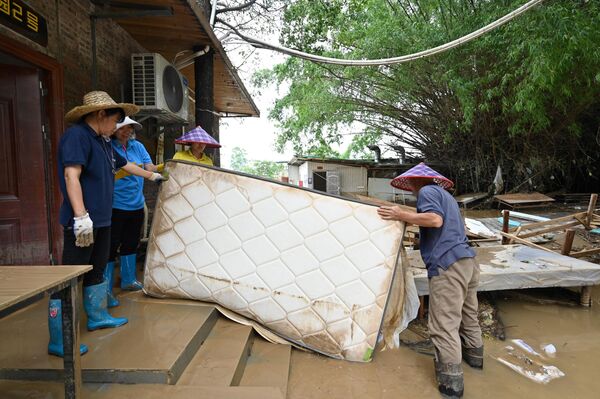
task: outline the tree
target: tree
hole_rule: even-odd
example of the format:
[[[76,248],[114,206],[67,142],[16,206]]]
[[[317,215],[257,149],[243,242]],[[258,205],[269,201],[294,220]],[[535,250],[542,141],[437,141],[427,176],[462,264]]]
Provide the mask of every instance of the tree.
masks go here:
[[[290,142],[298,153],[323,152],[339,142],[352,123],[362,122],[369,132],[393,145],[398,144],[414,150],[416,155],[446,164],[462,191],[483,191],[491,182],[498,164],[506,172],[507,185],[515,187],[531,178],[537,189],[575,187],[584,177],[597,186],[600,173],[600,99],[600,50],[600,1],[546,1],[508,24],[468,44],[433,57],[402,65],[374,67],[343,67],[313,63],[294,58],[256,76],[256,83],[272,82],[291,85],[289,92],[277,101],[270,114],[281,129],[277,143],[281,147]],[[353,59],[385,58],[419,51],[442,44],[476,30],[523,4],[524,0],[418,0],[294,0],[285,8],[281,44],[315,54]]]
[[[231,165],[231,169],[245,173],[273,179],[277,179],[285,172],[285,164],[268,161],[248,161],[246,151],[239,147],[234,147],[232,150]]]

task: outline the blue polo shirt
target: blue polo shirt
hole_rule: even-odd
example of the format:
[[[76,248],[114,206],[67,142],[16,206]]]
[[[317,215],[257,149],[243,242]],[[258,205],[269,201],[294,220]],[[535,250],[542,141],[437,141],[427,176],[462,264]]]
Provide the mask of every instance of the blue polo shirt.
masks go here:
[[[67,129],[60,139],[58,153],[58,170],[59,184],[63,199],[60,210],[59,219],[61,226],[73,226],[73,210],[67,194],[64,173],[65,166],[82,165],[82,170],[80,177],[84,205],[88,212],[95,228],[111,226],[113,190],[114,186],[114,175],[115,171],[126,165],[127,161],[112,149],[111,144],[98,134],[88,125],[83,121]]]
[[[468,244],[463,221],[456,201],[446,190],[436,185],[427,185],[420,189],[417,201],[417,213],[434,212],[443,218],[443,225],[439,228],[420,227],[420,250],[422,258],[426,266],[429,278],[439,275],[438,267],[447,270],[450,265],[463,258],[475,257],[475,253]]]
[[[132,211],[142,209],[145,201],[143,194],[144,178],[133,175],[129,175],[115,181],[115,186],[113,200],[113,208]],[[136,140],[132,139],[128,140],[127,144],[125,148],[117,139],[112,139],[112,145],[115,151],[120,155],[124,157],[127,161],[132,162],[143,168],[143,165],[153,163],[143,144]]]

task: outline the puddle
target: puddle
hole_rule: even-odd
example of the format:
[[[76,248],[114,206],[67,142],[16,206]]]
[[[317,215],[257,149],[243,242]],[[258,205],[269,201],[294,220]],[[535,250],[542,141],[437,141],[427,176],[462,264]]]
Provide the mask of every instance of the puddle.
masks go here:
[[[537,304],[520,298],[503,299],[502,294],[496,300],[501,317],[506,329],[506,341],[485,340],[486,352],[484,371],[476,371],[463,364],[465,375],[465,398],[491,397],[496,398],[523,397],[530,399],[596,398],[600,389],[600,380],[597,376],[597,366],[600,355],[600,285],[593,292],[594,305],[590,308],[557,304]],[[377,352],[370,364],[356,364],[328,359],[321,356],[293,351],[288,398],[325,398],[329,399],[414,397],[423,398],[440,398],[435,386],[432,358],[404,347],[394,351]],[[546,384],[539,384],[524,377],[490,356],[502,353],[507,345],[515,345],[509,340],[521,338],[543,356],[542,347],[552,342],[556,350],[554,357],[545,359],[542,363],[554,365],[566,375]]]

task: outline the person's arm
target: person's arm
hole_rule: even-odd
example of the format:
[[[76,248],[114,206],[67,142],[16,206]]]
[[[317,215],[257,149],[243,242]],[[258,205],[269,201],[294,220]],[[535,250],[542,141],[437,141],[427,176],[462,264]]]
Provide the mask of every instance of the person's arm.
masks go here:
[[[154,163],[145,163],[143,164],[144,170],[145,170],[153,172],[157,172],[158,170],[158,166],[153,164]]]
[[[67,194],[70,203],[75,217],[81,217],[87,213],[83,199],[82,189],[79,181],[82,170],[82,165],[71,165],[64,168],[64,175]]]
[[[377,211],[381,218],[385,220],[392,220],[401,221],[423,227],[429,227],[438,228],[443,225],[443,218],[438,214],[434,212],[415,213],[406,211],[397,206],[382,206]]]
[[[136,165],[136,164],[132,162],[128,162],[121,168],[130,174],[142,177],[147,179],[151,179],[154,174],[152,171],[143,169]]]

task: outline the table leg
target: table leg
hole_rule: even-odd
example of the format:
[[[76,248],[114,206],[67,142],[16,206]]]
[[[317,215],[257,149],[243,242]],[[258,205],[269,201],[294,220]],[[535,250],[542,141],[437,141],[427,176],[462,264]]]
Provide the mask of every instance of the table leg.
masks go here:
[[[70,285],[62,291],[63,295],[62,304],[62,312],[64,355],[64,369],[65,399],[70,399],[81,398],[81,387],[82,383],[81,368],[81,361],[79,337],[79,319],[77,310],[79,297],[78,280],[75,278],[70,280]]]

